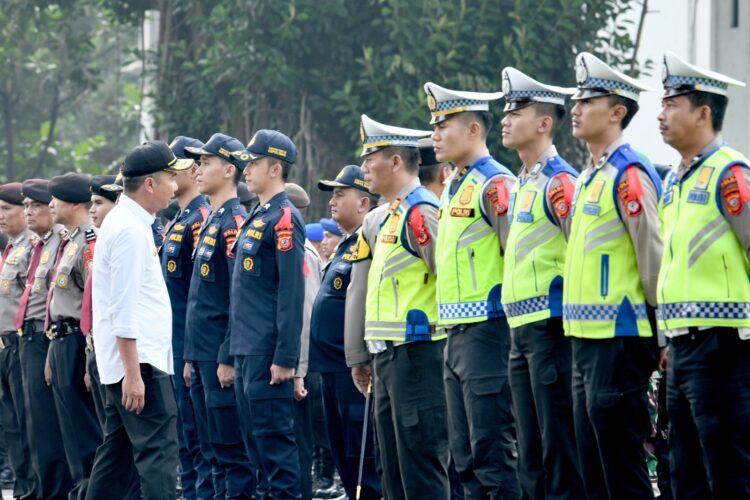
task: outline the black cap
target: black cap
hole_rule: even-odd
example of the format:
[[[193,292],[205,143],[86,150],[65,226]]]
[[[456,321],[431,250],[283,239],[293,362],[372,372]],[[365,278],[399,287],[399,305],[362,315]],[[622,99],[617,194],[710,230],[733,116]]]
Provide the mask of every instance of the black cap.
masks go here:
[[[251,192],[245,182],[239,182],[237,188],[238,195],[241,204],[245,205],[250,204],[256,201],[258,197],[255,193]]]
[[[339,172],[334,180],[320,180],[318,183],[318,189],[325,191],[332,191],[337,187],[349,187],[358,189],[370,194],[369,185],[365,180],[361,167],[357,165],[348,165]]]
[[[90,202],[90,181],[91,177],[87,174],[69,172],[65,174],[53,177],[50,181],[48,187],[50,195],[65,202],[72,203],[85,203]]]
[[[214,133],[202,147],[186,146],[184,148],[185,153],[188,158],[199,159],[201,155],[210,156],[217,156],[231,163],[240,170],[244,169],[247,159],[241,159],[238,155],[244,148],[243,144],[236,138],[220,133]]]
[[[49,184],[49,180],[43,179],[28,179],[22,183],[22,193],[24,197],[28,197],[35,202],[49,204],[51,200],[51,196],[48,188]]]
[[[133,149],[126,157],[122,169],[122,173],[124,177],[137,177],[152,174],[161,171],[176,171],[185,170],[192,167],[193,163],[191,160],[183,159],[178,159],[166,143],[162,141],[147,141]]]
[[[184,159],[188,158],[193,159],[185,150],[186,147],[199,148],[204,148],[204,143],[197,139],[185,136],[176,136],[169,145],[170,148],[177,158]]]
[[[121,187],[114,184],[116,180],[116,175],[101,175],[92,177],[90,187],[90,193],[101,196],[113,202],[116,202],[120,191],[122,191]]]
[[[256,160],[265,157],[271,157],[279,159],[289,164],[293,164],[296,160],[297,150],[295,145],[289,137],[282,133],[274,130],[263,129],[256,132],[243,151],[236,152],[233,156],[238,159],[245,161]]]
[[[419,152],[420,156],[419,165],[424,166],[436,165],[440,163],[437,159],[434,151],[432,139],[428,138],[423,138],[418,141]]]
[[[0,186],[0,200],[1,200],[13,205],[23,205],[23,201],[24,197],[22,191],[22,184],[18,182],[13,182]]]

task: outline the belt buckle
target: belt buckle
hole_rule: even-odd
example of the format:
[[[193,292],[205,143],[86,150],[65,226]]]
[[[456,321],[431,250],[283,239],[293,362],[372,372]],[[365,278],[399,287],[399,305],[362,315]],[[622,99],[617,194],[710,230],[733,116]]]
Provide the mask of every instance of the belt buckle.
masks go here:
[[[17,335],[20,337],[23,337],[24,333],[23,331],[23,327],[19,327],[17,331]]]
[[[54,325],[49,328],[45,334],[46,336],[49,340],[53,340],[57,337],[55,325]]]

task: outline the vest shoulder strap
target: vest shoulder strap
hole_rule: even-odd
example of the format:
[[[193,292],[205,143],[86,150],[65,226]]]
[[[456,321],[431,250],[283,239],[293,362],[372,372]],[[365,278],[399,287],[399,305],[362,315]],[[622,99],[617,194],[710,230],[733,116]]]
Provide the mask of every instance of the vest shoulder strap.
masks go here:
[[[569,163],[559,156],[556,155],[548,159],[547,163],[542,171],[547,177],[551,178],[562,173],[567,173],[576,178],[577,178],[579,174]]]
[[[613,189],[613,196],[616,196],[617,188],[620,178],[629,166],[635,166],[646,172],[655,187],[657,194],[657,199],[661,199],[661,193],[662,185],[660,176],[647,158],[631,148],[629,144],[623,144],[612,154],[609,161],[617,170],[617,174],[614,180]]]
[[[499,174],[513,175],[511,171],[506,167],[501,164],[491,157],[487,157],[487,158],[474,167],[484,176],[486,180]]]

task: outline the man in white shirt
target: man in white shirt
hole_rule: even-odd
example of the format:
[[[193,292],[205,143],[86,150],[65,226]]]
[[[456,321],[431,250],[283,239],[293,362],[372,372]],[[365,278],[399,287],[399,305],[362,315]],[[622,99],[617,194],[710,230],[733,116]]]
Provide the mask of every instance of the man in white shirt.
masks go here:
[[[173,373],[173,360],[171,348],[171,307],[151,229],[156,212],[167,206],[175,190],[174,171],[192,167],[192,161],[178,160],[166,144],[160,141],[149,141],[135,148],[126,158],[122,169],[124,193],[101,227],[94,258],[93,297],[93,324],[98,337],[95,346],[96,359],[101,381],[105,388],[105,435],[103,444],[98,448],[86,499],[122,498],[129,488],[120,471],[134,463],[140,476],[141,495],[145,499],[174,499],[178,453],[176,426],[176,405],[169,375]]]

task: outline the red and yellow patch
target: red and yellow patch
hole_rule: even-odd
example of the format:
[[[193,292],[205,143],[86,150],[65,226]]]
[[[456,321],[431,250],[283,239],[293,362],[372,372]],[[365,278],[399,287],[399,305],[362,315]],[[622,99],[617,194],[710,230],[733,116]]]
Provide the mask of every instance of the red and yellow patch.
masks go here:
[[[507,213],[509,205],[509,195],[507,187],[503,178],[499,178],[494,181],[494,185],[488,190],[485,193],[488,199],[491,203],[494,211],[497,216],[501,216]]]
[[[291,250],[293,247],[293,228],[294,226],[292,222],[291,208],[287,206],[282,208],[282,216],[279,221],[274,227],[276,233],[277,245],[277,250],[284,252]]]
[[[237,238],[238,230],[236,229],[228,229],[223,232],[226,246],[226,255],[232,257],[232,248]]]
[[[746,202],[750,201],[750,189],[747,184],[744,174],[740,166],[732,166],[729,173],[723,178],[720,184],[720,191],[726,205],[728,213],[731,215],[736,216],[742,213]]]
[[[569,178],[567,174],[564,173],[554,177],[561,182],[548,191],[547,195],[548,199],[558,218],[563,219],[569,216],[572,205],[572,201],[575,191],[575,187]]]
[[[410,214],[408,222],[410,228],[419,246],[426,246],[431,241],[431,237],[425,222],[424,217],[420,210],[419,205],[418,207],[413,208]]]
[[[632,166],[627,168],[626,173],[626,178],[619,183],[617,189],[617,195],[623,205],[626,215],[630,217],[638,217],[643,211],[643,206],[640,199],[644,195],[643,188],[638,173],[637,167]]]

